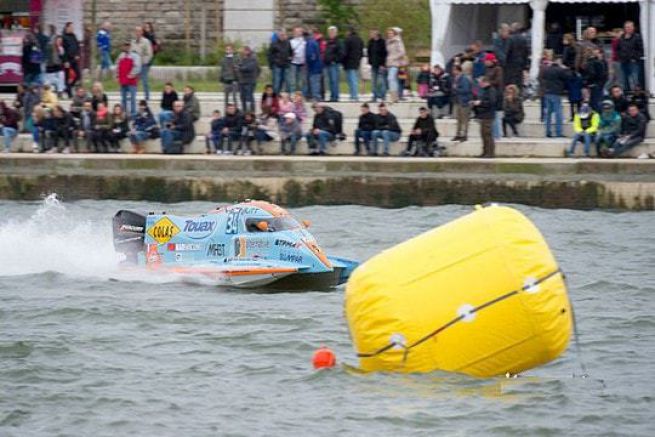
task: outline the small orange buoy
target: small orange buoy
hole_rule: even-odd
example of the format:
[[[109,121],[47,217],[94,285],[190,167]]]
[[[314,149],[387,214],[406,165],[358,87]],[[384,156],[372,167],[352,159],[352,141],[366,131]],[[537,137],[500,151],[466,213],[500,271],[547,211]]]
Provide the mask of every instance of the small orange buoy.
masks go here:
[[[336,356],[332,350],[324,346],[316,350],[313,355],[312,362],[315,369],[330,368],[334,367],[336,364]]]

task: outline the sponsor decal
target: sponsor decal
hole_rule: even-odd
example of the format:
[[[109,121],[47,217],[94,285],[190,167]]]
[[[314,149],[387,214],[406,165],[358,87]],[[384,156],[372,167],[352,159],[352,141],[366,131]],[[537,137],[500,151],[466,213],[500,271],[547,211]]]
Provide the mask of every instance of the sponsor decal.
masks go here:
[[[186,220],[183,231],[188,234],[190,238],[195,239],[201,239],[207,237],[213,233],[216,227],[216,222],[209,220]]]
[[[212,221],[201,221],[187,220],[185,223],[184,232],[188,233],[203,232],[213,232],[216,223]]]
[[[252,238],[254,239],[246,239],[245,241],[247,250],[248,249],[268,249],[270,246],[270,240],[266,239],[256,238]]]
[[[207,251],[206,256],[211,257],[224,257],[226,254],[225,248],[225,244],[209,244],[207,247]]]
[[[171,251],[176,251],[180,252],[185,251],[197,251],[201,250],[202,246],[201,244],[187,243],[169,243],[168,246],[168,250]]]
[[[157,265],[161,263],[161,258],[158,252],[156,244],[148,244],[147,246],[146,263],[149,265]]]
[[[302,263],[304,258],[300,255],[282,252],[281,254],[280,252],[280,260],[283,261],[295,263]]]
[[[274,245],[276,246],[288,248],[296,248],[300,247],[300,243],[296,243],[288,241],[289,240],[276,239]]]
[[[163,244],[168,242],[180,232],[180,228],[176,225],[167,217],[163,217],[154,224],[148,231],[148,235],[158,242],[159,244]]]
[[[121,225],[119,229],[121,231],[126,231],[139,233],[143,232],[144,228],[140,226],[127,225],[123,224],[125,225]]]

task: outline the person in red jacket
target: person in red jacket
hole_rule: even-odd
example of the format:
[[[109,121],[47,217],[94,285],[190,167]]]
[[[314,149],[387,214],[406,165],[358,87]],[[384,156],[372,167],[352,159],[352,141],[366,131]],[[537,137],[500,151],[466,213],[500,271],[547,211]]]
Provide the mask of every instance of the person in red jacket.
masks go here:
[[[130,118],[136,117],[136,97],[138,81],[141,68],[140,56],[136,52],[131,50],[131,43],[125,42],[122,47],[122,51],[117,60],[117,78],[120,86],[122,107],[127,111],[127,99],[129,94],[130,99],[129,104],[129,112]]]

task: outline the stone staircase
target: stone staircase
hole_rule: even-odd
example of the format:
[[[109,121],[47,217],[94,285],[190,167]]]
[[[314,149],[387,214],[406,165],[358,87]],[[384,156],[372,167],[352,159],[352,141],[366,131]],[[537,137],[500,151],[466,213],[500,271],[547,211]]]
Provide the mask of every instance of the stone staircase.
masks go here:
[[[540,106],[538,101],[525,103],[526,119],[519,128],[520,137],[499,139],[496,144],[496,154],[500,157],[517,157],[562,158],[569,145],[573,126],[565,119],[564,133],[568,138],[545,138],[545,126],[539,119]],[[460,157],[471,157],[480,155],[482,147],[479,135],[479,126],[477,121],[471,120],[469,127],[469,141],[462,143],[454,143],[449,140],[455,135],[456,121],[449,118],[437,119],[437,127],[440,133],[439,143],[445,147],[445,156]],[[223,94],[213,93],[197,93],[201,106],[202,117],[196,124],[197,139],[187,148],[186,153],[195,154],[206,153],[204,134],[208,132],[211,119],[211,112],[216,109],[224,110]],[[353,134],[359,116],[361,103],[354,103],[343,100],[337,103],[327,103],[332,107],[342,112],[344,116],[344,131],[348,137],[345,141],[336,142],[328,150],[329,155],[351,155],[354,150]],[[408,134],[418,113],[418,108],[425,105],[424,101],[417,98],[410,98],[406,101],[392,105],[390,109],[398,119],[404,134],[400,141],[391,146],[391,155],[399,154],[405,149]],[[644,154],[655,155],[655,124],[651,123],[648,128],[648,138],[643,144],[631,150],[627,157],[637,157]],[[31,135],[21,134],[14,143],[13,152],[32,152]],[[279,144],[274,141],[261,146],[261,154],[279,154]],[[159,140],[148,141],[146,148],[147,153],[161,153],[161,148]],[[302,141],[298,147],[297,154],[308,154],[306,142]],[[117,93],[110,93],[110,106],[121,101]],[[308,104],[309,119],[304,124],[305,130],[310,127],[313,114]],[[128,140],[122,143],[122,151],[128,153],[132,150]],[[158,103],[156,99],[151,104],[154,112],[158,110]],[[582,154],[582,145],[577,148],[577,154]],[[0,96],[10,101],[11,96]],[[63,101],[64,108],[68,106],[68,102]],[[655,114],[655,104],[650,109]],[[568,114],[568,108],[565,104],[565,114]],[[592,154],[596,152],[592,146]]]

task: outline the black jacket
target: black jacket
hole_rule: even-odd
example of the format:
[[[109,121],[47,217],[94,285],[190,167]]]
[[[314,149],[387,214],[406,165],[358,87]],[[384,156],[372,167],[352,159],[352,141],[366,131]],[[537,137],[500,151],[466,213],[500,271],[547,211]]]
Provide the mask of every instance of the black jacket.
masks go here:
[[[327,65],[338,63],[342,61],[344,51],[343,44],[340,39],[336,38],[334,39],[326,39],[326,46],[324,56],[324,64]]]
[[[439,135],[436,127],[434,118],[430,115],[424,118],[419,116],[414,123],[413,130],[417,129],[421,130],[422,134],[430,134],[435,137]]]
[[[549,94],[560,95],[564,92],[568,78],[569,78],[570,72],[556,64],[543,67],[540,76],[540,84],[543,88],[544,94]]]
[[[328,110],[325,110],[321,113],[316,113],[313,120],[312,129],[317,129],[328,132],[334,135],[338,134],[338,130],[335,119]]]
[[[359,117],[358,129],[362,131],[371,131],[375,130],[376,124],[376,115],[370,112],[369,113],[363,114]]]
[[[181,132],[181,138],[182,144],[190,144],[194,140],[195,136],[195,130],[191,113],[184,110],[178,113],[175,113],[172,122],[172,129]]]
[[[480,88],[477,100],[481,103],[475,107],[475,111],[477,118],[482,120],[487,119],[487,120],[495,118],[495,113],[497,109],[497,94],[495,88],[491,86],[487,86],[486,88]]]
[[[608,79],[608,68],[606,62],[596,57],[592,57],[587,60],[582,72],[584,84],[588,86],[604,86]]]
[[[368,62],[373,68],[377,68],[385,66],[387,54],[386,43],[384,39],[380,38],[378,40],[370,39],[368,43],[367,52],[368,58]]]
[[[238,80],[240,84],[255,84],[259,75],[260,71],[259,65],[256,57],[252,55],[245,57],[239,62],[238,67]]]
[[[631,139],[636,139],[638,138],[642,140],[645,138],[647,121],[646,117],[640,112],[636,117],[632,117],[627,114],[622,117],[621,132],[622,135],[629,135]]]
[[[641,35],[635,33],[630,38],[620,37],[617,48],[617,55],[620,62],[625,62],[638,61],[642,58],[644,53],[643,42]]]
[[[376,130],[386,130],[401,133],[402,131],[395,116],[392,113],[388,112],[386,116],[379,114],[377,115],[376,124]]]
[[[269,57],[271,64],[275,67],[289,67],[292,55],[292,50],[289,39],[283,41],[278,39],[271,44],[269,51]]]
[[[78,39],[74,33],[64,33],[62,36],[64,52],[64,62],[71,62],[75,61],[74,57],[80,56],[80,45]]]
[[[353,32],[345,39],[344,44],[343,65],[345,70],[354,70],[359,69],[361,60],[363,56],[364,42],[356,33]]]
[[[238,110],[233,114],[225,114],[223,119],[224,127],[228,128],[231,131],[235,131],[240,133],[241,128],[243,124],[243,119],[242,115]]]
[[[178,96],[176,92],[177,91],[172,91],[172,92],[168,94],[164,92],[162,92],[162,97],[160,107],[163,110],[173,111],[173,103],[178,100]]]
[[[515,34],[511,35],[508,42],[505,65],[509,68],[525,68],[528,64],[529,51],[527,42],[524,36],[516,32]]]
[[[624,113],[627,109],[629,102],[622,94],[619,98],[610,97],[614,105],[615,110],[620,113]]]

